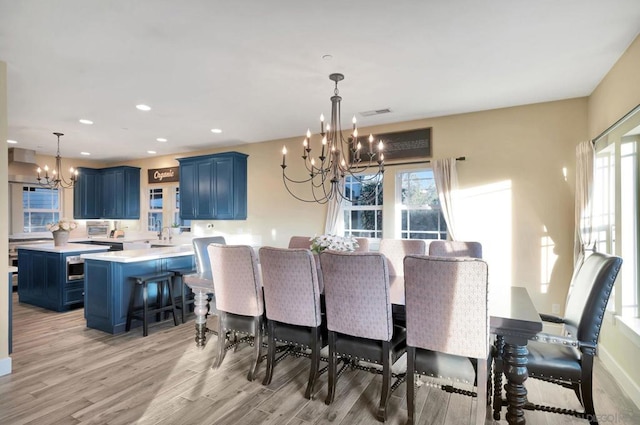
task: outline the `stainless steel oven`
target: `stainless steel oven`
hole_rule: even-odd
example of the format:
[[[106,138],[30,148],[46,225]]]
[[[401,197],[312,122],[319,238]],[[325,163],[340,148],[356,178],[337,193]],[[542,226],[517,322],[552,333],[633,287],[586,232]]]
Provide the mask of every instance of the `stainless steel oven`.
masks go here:
[[[71,281],[84,279],[84,260],[79,256],[68,256],[66,260],[66,275],[67,281]]]

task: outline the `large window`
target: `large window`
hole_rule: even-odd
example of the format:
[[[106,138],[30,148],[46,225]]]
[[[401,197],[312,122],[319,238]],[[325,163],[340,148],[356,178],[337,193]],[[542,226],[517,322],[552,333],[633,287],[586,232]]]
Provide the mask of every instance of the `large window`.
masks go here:
[[[382,211],[383,201],[382,176],[363,175],[359,176],[347,176],[345,179],[345,197],[349,200],[343,201],[345,236],[376,238],[382,238]]]
[[[397,187],[396,192],[399,197],[401,220],[401,239],[447,239],[447,227],[441,210],[432,170],[417,170],[397,173],[396,181]]]
[[[23,216],[23,232],[27,233],[47,231],[47,224],[57,222],[60,216],[60,210],[59,193],[57,189],[51,189],[34,186],[25,185],[22,192]]]
[[[611,137],[596,144],[596,163],[594,179],[593,229],[596,250],[621,256],[624,262],[621,270],[618,284],[614,289],[609,306],[617,314],[632,317],[639,317],[639,302],[640,284],[638,280],[638,266],[639,254],[638,250],[639,212],[638,204],[639,200],[638,146],[640,136],[631,134],[621,137]]]
[[[169,186],[167,187],[156,187],[148,189],[147,220],[147,229],[150,231],[159,232],[165,227],[172,227],[176,224],[184,231],[190,231],[191,220],[181,220],[179,216],[180,204],[180,194],[178,186]]]

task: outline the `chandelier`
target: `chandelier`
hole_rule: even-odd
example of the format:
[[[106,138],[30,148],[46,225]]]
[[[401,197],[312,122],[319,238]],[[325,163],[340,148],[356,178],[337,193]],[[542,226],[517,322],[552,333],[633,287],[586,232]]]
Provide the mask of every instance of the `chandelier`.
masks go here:
[[[70,170],[71,175],[68,181],[61,173],[62,161],[60,154],[60,136],[64,135],[63,133],[55,132],[53,134],[57,136],[57,152],[55,162],[55,166],[50,175],[49,172],[49,168],[46,164],[43,171],[39,166],[37,169],[37,180],[40,185],[49,189],[68,188],[73,187],[77,179],[78,171],[71,167]],[[44,176],[41,175],[44,170]]]
[[[321,138],[320,153],[316,158],[312,156],[312,145],[311,134],[308,130],[302,143],[303,147],[302,158],[303,164],[309,177],[301,179],[291,179],[286,172],[287,167],[286,162],[287,147],[282,147],[283,159],[281,165],[284,185],[288,192],[295,198],[304,202],[326,203],[333,199],[350,201],[349,193],[344,192],[344,178],[348,175],[355,176],[363,173],[371,168],[375,169],[375,174],[362,175],[356,176],[362,183],[371,182],[379,185],[381,175],[384,173],[384,158],[382,140],[376,145],[377,153],[374,148],[374,138],[370,134],[364,145],[359,139],[355,115],[352,121],[352,134],[345,140],[341,126],[340,111],[341,97],[338,90],[338,82],[344,79],[344,74],[334,73],[329,75],[329,79],[335,82],[334,94],[331,98],[331,115],[330,120],[325,129],[324,115],[320,116],[320,134]],[[291,189],[297,184],[310,188],[310,196],[306,198],[295,194]]]

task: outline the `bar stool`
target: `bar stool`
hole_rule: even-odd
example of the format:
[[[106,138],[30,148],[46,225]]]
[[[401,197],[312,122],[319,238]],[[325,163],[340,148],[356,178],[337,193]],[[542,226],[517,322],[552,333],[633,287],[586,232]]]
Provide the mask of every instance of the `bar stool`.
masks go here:
[[[186,316],[189,311],[189,305],[194,304],[194,298],[190,296],[192,293],[191,289],[184,281],[184,276],[191,275],[197,273],[197,270],[192,268],[184,268],[180,269],[173,269],[169,270],[172,274],[172,288],[180,287],[180,293],[176,300],[178,301],[176,308],[181,310],[181,319],[182,323],[186,323]]]
[[[168,311],[173,313],[174,325],[177,326],[178,322],[176,309],[172,286],[172,281],[173,273],[166,271],[131,277],[135,282],[135,286],[131,294],[125,330],[129,332],[131,325],[132,319],[136,318],[143,321],[143,335],[145,338],[148,334],[148,316],[152,314],[158,314],[157,321],[161,320],[161,313]],[[155,302],[151,306],[151,310],[148,300],[148,286],[151,284],[157,284],[157,289]],[[142,307],[134,305],[139,292],[142,288],[142,295],[143,303]],[[164,298],[165,287],[168,292],[168,299],[165,305],[165,296]]]

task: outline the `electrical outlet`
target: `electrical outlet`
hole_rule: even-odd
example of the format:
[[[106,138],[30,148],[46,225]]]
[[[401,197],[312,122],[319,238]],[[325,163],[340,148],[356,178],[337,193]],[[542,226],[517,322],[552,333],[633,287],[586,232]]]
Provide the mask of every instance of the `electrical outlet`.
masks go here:
[[[555,314],[560,314],[560,305],[558,304],[552,304],[552,313]]]
[[[213,229],[214,225],[212,223],[208,223],[206,226],[207,229]]]

